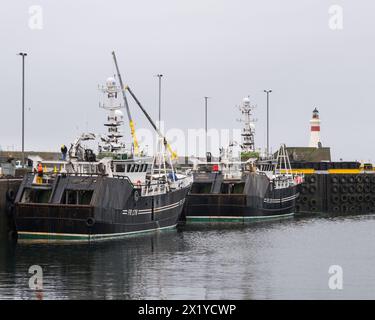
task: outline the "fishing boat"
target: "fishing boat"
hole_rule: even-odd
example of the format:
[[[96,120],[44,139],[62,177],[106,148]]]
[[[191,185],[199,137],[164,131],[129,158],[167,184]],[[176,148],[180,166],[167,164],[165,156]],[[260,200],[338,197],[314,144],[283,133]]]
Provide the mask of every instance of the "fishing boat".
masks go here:
[[[114,78],[107,79],[106,85],[100,88],[105,97],[105,102],[100,106],[108,111],[106,126],[108,130],[107,134],[84,133],[71,144],[66,159],[57,161],[40,161],[33,163],[33,172],[26,175],[23,180],[15,199],[15,218],[19,239],[40,239],[74,241],[101,240],[117,238],[133,234],[175,227],[180,217],[186,196],[192,184],[192,176],[176,173],[172,164],[171,155],[167,150],[170,146],[160,132],[156,130],[160,137],[160,149],[154,156],[147,156],[138,151],[139,147],[135,137],[134,125],[131,118],[125,92],[114,53],[113,54],[120,83],[118,87]],[[121,139],[123,135],[120,129],[124,121],[121,109],[125,107],[128,114],[133,140],[132,146],[128,149]],[[92,140],[100,139],[97,154],[85,146]],[[135,100],[154,128],[157,129],[138,99]],[[122,90],[124,101],[124,106],[118,100]],[[136,98],[130,88],[126,87],[132,96]]]
[[[245,97],[240,108],[244,117],[243,121],[245,125],[242,131],[241,155],[236,158],[233,152],[234,143],[230,144],[228,148],[221,148],[219,159],[213,162],[212,155],[208,153],[205,161],[194,159],[193,170],[194,181],[190,192],[187,197],[183,215],[183,219],[187,222],[240,222],[240,223],[288,218],[293,216],[295,209],[295,203],[298,196],[297,186],[303,181],[303,176],[292,173],[288,156],[284,145],[281,146],[275,157],[266,156],[260,157],[255,150],[254,143],[254,125],[251,114],[252,108],[249,99]]]

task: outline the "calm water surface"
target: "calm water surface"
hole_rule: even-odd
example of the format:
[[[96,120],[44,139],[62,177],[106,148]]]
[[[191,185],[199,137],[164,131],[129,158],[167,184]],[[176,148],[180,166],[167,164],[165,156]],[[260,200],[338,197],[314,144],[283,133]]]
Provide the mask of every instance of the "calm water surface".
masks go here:
[[[43,268],[44,286],[42,297],[46,299],[350,299],[375,299],[375,216],[370,215],[361,217],[292,219],[287,221],[247,226],[186,226],[177,230],[127,238],[119,241],[74,245],[48,244],[34,244],[0,245],[0,299],[35,299],[39,297],[28,287],[29,277],[28,270],[31,265],[39,265]],[[328,270],[330,265],[340,265],[343,269],[343,290],[331,290],[328,286]]]

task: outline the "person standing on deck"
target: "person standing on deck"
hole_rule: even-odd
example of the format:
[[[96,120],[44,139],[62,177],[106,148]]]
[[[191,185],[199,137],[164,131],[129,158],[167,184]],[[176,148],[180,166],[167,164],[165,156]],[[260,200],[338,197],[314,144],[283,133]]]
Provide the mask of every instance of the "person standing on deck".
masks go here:
[[[61,147],[62,159],[64,162],[66,159],[67,151],[67,147],[63,144]]]

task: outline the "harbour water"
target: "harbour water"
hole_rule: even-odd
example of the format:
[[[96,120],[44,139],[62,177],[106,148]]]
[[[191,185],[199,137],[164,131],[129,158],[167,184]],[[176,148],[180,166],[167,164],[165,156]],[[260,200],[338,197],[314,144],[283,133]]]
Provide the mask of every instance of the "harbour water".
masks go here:
[[[11,245],[1,244],[0,255],[0,299],[233,299],[375,299],[375,215],[334,218],[296,218],[279,222],[250,225],[185,226],[175,230],[125,238],[121,240],[87,244],[21,244]],[[43,271],[43,291],[38,293],[29,288],[29,268],[33,265],[40,265]],[[340,265],[343,271],[343,290],[331,290],[328,284],[330,275],[328,271],[331,265]]]

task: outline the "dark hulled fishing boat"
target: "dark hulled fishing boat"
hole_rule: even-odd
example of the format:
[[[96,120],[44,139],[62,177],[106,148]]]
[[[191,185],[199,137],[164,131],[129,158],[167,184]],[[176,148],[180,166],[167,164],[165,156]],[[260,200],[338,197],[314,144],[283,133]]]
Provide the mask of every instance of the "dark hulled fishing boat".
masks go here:
[[[193,167],[193,173],[194,181],[184,207],[183,218],[188,222],[249,222],[253,221],[285,218],[294,215],[295,201],[298,196],[297,185],[302,182],[302,177],[292,174],[288,157],[283,144],[275,159],[267,159],[260,161],[256,154],[254,147],[254,128],[251,117],[251,107],[247,98],[245,97],[241,110],[245,117],[244,121],[245,125],[242,132],[243,140],[241,147],[244,154],[250,156],[246,161],[241,161],[241,156],[237,161],[233,156],[233,144],[227,149],[221,148],[219,161],[212,162],[210,153],[205,162],[196,160]]]
[[[121,88],[117,87],[114,78],[109,78],[103,90],[106,100],[102,107],[109,111],[106,125],[109,133],[100,136],[101,141],[98,156],[82,144],[99,136],[85,133],[70,146],[68,160],[34,162],[34,171],[25,176],[17,194],[15,201],[17,233],[20,239],[81,240],[96,240],[117,238],[125,235],[174,227],[179,220],[186,195],[191,187],[192,177],[176,174],[171,161],[167,163],[166,159],[171,160],[171,155],[166,153],[167,145],[165,138],[157,131],[161,137],[160,152],[152,157],[141,156],[134,151],[139,148],[135,138],[133,123],[128,112],[134,144],[129,151],[120,140],[122,134],[119,129],[123,122],[122,107],[117,101],[119,90],[123,91],[125,105],[128,110],[124,87],[118,72]],[[137,103],[155,128],[156,127],[136,98]],[[129,88],[131,95],[135,97]]]

